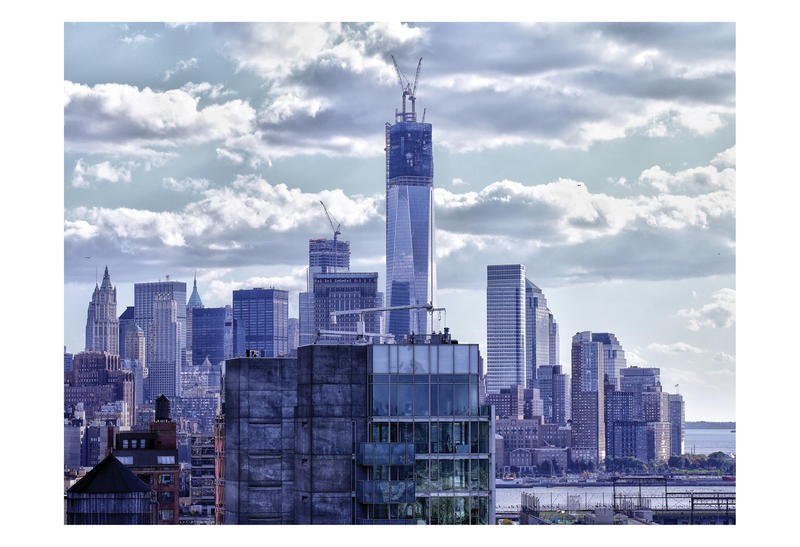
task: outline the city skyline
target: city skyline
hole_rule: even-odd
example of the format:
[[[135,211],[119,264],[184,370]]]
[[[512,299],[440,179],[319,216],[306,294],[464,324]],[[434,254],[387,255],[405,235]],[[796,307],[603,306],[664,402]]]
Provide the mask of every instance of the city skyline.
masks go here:
[[[423,56],[418,95],[434,128],[437,277],[437,304],[448,308],[448,323],[456,339],[480,342],[485,356],[485,265],[525,263],[530,280],[543,290],[561,329],[561,363],[569,373],[569,343],[575,331],[615,332],[630,364],[660,367],[665,390],[679,384],[688,420],[734,420],[735,224],[734,24],[591,25],[388,24],[324,25],[201,25],[67,24],[65,28],[65,342],[69,352],[78,352],[96,268],[108,266],[117,291],[118,311],[132,304],[133,283],[172,277],[188,283],[195,270],[204,303],[212,308],[230,304],[232,290],[262,286],[290,290],[289,315],[297,318],[297,293],[304,288],[308,238],[331,236],[320,198],[342,224],[342,239],[352,242],[353,271],[380,271],[379,287],[385,282],[383,130],[401,99],[389,52],[408,77]],[[530,54],[497,57],[491,48],[471,56],[459,49],[475,35]],[[85,60],[102,43],[118,61],[137,56],[138,65]]]

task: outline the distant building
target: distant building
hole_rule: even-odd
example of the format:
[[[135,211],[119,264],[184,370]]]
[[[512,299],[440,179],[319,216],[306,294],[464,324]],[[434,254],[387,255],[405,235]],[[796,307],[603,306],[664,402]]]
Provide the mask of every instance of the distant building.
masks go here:
[[[582,459],[590,461],[596,466],[600,466],[606,457],[604,382],[604,355],[602,342],[594,340],[592,332],[584,331],[572,336],[572,404],[573,454]]]
[[[234,341],[234,355],[238,357],[244,357],[247,351],[254,351],[264,357],[276,357],[288,355],[288,292],[284,290],[260,288],[233,290],[233,317],[238,331]]]
[[[213,434],[210,435],[199,433],[191,435],[190,440],[191,447],[190,510],[192,522],[207,524],[214,524],[215,488],[215,447]]]
[[[685,406],[683,398],[680,394],[669,394],[669,421],[671,425],[671,455],[680,455],[684,454],[685,431]]]
[[[381,305],[377,292],[378,272],[363,273],[351,272],[342,273],[319,273],[314,276],[313,285],[314,319],[314,325],[316,329],[356,333],[359,315],[354,314],[338,316],[334,324],[330,312],[374,308]],[[364,314],[365,332],[374,333],[381,333],[381,315],[377,313]],[[343,343],[350,343],[356,340],[356,335],[336,335],[334,340]]]
[[[204,308],[196,307],[191,309],[192,325],[191,351],[192,359],[192,365],[196,367],[202,365],[207,358],[213,365],[218,366],[225,360],[233,357],[233,310],[231,306],[225,306],[216,308]]]
[[[186,365],[194,365],[196,360],[192,355],[193,341],[193,310],[198,309],[203,309],[204,306],[197,287],[196,274],[193,280],[193,290],[186,304]]]
[[[82,352],[75,355],[73,359],[73,370],[65,375],[64,394],[64,405],[70,405],[83,404],[86,414],[86,420],[92,421],[104,403],[111,403],[117,401],[126,401],[129,411],[135,411],[135,394],[134,377],[131,372],[121,370],[119,362],[119,356],[105,352]]]
[[[552,315],[547,306],[547,302],[541,289],[526,278],[525,285],[526,341],[526,387],[530,388],[534,387],[536,380],[537,367],[559,363],[551,361],[551,350],[550,346],[551,336],[551,321]]]
[[[300,343],[300,337],[299,318],[288,318],[288,329],[287,333],[289,348],[289,356],[295,356],[296,358],[297,349]]]
[[[616,420],[610,423],[611,433],[609,437],[611,444],[608,448],[608,456],[612,458],[635,458],[643,462],[647,462],[650,458],[648,456],[648,426],[646,422],[634,420]]]
[[[621,429],[614,426],[619,422],[629,423],[637,421],[643,425],[638,412],[634,393],[614,390],[610,384],[606,384],[606,390],[604,394],[605,406],[606,451],[609,458],[633,457],[632,452],[638,454],[637,449],[644,450],[646,446],[643,441],[639,447],[631,448],[631,444],[629,429]],[[623,440],[615,440],[615,434],[624,434],[629,436]],[[638,458],[645,462],[647,458]]]
[[[314,316],[314,277],[321,273],[341,273],[348,272],[350,268],[350,243],[346,241],[321,238],[314,238],[309,240],[309,265],[307,275],[307,284],[306,291],[299,294],[299,315],[298,324],[299,330],[297,346],[313,343],[316,337],[317,328]]]
[[[668,461],[670,455],[671,445],[671,424],[665,420],[661,422],[647,422],[647,450],[648,460],[660,463],[664,463]]]
[[[661,391],[661,386],[659,386],[649,388],[641,394],[643,419],[648,422],[664,422],[669,421],[669,394]]]
[[[521,449],[533,449],[541,446],[540,437],[540,432],[542,425],[541,419],[524,419],[511,418],[507,419],[497,419],[495,426],[495,433],[503,437],[503,453],[506,459],[503,463],[503,466],[513,467],[514,465],[511,460],[512,453]],[[522,453],[517,452],[517,458],[523,457]]]
[[[75,483],[66,493],[66,524],[152,524],[155,511],[155,503],[151,496],[151,488],[141,480],[113,455],[109,455]]]
[[[520,264],[487,265],[487,393],[499,393],[502,388],[509,388],[515,385],[527,386],[528,376],[526,368],[526,317],[525,300],[526,290],[525,267]]]
[[[161,396],[156,401],[156,419],[151,423],[149,432],[121,432],[117,434],[114,456],[129,469],[150,488],[157,503],[158,512],[154,519],[155,524],[179,524],[179,483],[180,471],[176,441],[176,426],[170,417],[170,405],[167,397]]]
[[[137,328],[135,321],[134,306],[128,306],[118,318],[118,328],[119,350],[120,359],[128,359],[132,358],[127,350],[127,335],[130,330]]]
[[[85,351],[107,352],[119,356],[119,327],[116,312],[116,288],[111,285],[110,276],[106,266],[101,286],[96,286],[87,313],[86,336]]]
[[[543,406],[543,415],[546,423],[552,423],[566,425],[571,418],[571,385],[570,376],[563,373],[560,365],[538,367],[537,382]]]
[[[73,363],[73,354],[66,351],[66,346],[64,346],[64,374],[68,373],[72,371]]]
[[[653,367],[642,367],[633,366],[619,369],[621,391],[631,392],[635,394],[638,415],[638,419],[644,420],[644,412],[642,408],[642,393],[651,388],[655,388],[660,385],[660,369]]]
[[[620,376],[619,371],[627,366],[624,350],[616,337],[613,333],[593,333],[593,340],[603,343],[604,361],[604,374],[608,379],[609,383],[613,385],[614,389],[620,389]]]

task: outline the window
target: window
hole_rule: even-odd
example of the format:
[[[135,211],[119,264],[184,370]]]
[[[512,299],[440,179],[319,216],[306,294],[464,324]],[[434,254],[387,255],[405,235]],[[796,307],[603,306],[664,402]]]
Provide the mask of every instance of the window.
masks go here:
[[[131,456],[117,456],[117,458],[120,462],[121,463],[125,465],[133,465],[133,457]]]
[[[174,464],[175,462],[175,456],[157,456],[157,463],[160,464]]]

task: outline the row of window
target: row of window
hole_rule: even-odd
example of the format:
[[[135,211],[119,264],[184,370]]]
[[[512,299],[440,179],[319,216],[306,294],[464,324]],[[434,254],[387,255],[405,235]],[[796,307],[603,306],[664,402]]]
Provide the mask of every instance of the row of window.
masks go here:
[[[489,497],[453,496],[454,497],[416,497],[414,503],[380,504],[366,505],[366,522],[373,522],[402,520],[413,521],[422,524],[489,524]]]
[[[463,453],[484,454],[489,453],[490,439],[490,424],[485,421],[456,421],[452,422],[404,422],[398,423],[376,422],[371,425],[371,442],[376,443],[413,443],[415,455],[424,454],[459,454]]]

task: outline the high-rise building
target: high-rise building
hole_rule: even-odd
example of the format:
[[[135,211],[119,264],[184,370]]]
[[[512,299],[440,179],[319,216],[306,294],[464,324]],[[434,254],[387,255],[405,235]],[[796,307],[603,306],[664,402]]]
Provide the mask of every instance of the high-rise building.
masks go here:
[[[642,397],[642,394],[649,390],[660,389],[660,369],[653,367],[644,367],[632,366],[619,369],[620,387],[620,391],[630,392],[635,394],[636,415],[637,420],[645,420]]]
[[[381,304],[377,290],[378,278],[378,272],[366,273],[345,272],[341,273],[320,273],[315,275],[313,288],[314,318],[315,329],[329,330],[356,333],[359,315],[353,314],[337,317],[335,323],[330,316],[331,312],[380,307]],[[374,333],[380,333],[381,326],[380,315],[376,313],[364,314],[365,332]],[[336,340],[340,342],[353,342],[357,337],[353,335],[337,335]]]
[[[225,449],[225,523],[367,524],[486,524],[494,522],[494,418],[491,407],[478,404],[479,359],[477,345],[445,343],[349,345],[317,344],[299,347],[297,359],[234,359],[226,362]],[[255,404],[264,401],[282,401],[278,404]]]
[[[182,325],[178,322],[177,303],[173,297],[165,292],[156,295],[153,304],[152,319],[149,324],[149,331],[147,335],[147,350],[148,384],[151,397],[156,398],[163,395],[169,398],[173,398],[180,395],[180,380],[182,367],[182,356],[186,354],[180,342]]]
[[[193,289],[189,299],[186,304],[186,364],[193,365],[196,361],[192,355],[192,348],[193,322],[192,310],[197,309],[203,309],[204,306],[197,288],[196,274],[193,280]]]
[[[91,301],[88,307],[86,330],[85,351],[104,351],[112,354],[119,355],[119,324],[116,313],[117,304],[116,295],[116,288],[111,285],[110,276],[106,265],[101,285],[95,287]]]
[[[685,429],[685,405],[682,395],[678,394],[669,394],[669,421],[671,425],[671,455],[680,455],[684,454]]]
[[[66,346],[64,346],[64,374],[71,372],[73,367],[73,354],[66,351]]]
[[[414,90],[409,86],[402,94],[402,111],[395,111],[395,124],[386,124],[385,132],[386,172],[386,301],[388,307],[412,305],[422,305],[432,302],[435,289],[435,267],[433,251],[434,228],[433,215],[433,180],[434,170],[432,148],[432,124],[417,121]],[[399,337],[412,333],[423,334],[428,333],[427,314],[415,310],[397,310],[387,312],[387,332]],[[410,112],[406,107],[410,99]]]
[[[551,321],[552,315],[547,307],[547,302],[540,288],[526,278],[525,283],[526,342],[526,387],[531,388],[535,386],[537,367],[559,363],[551,361],[551,350],[550,346],[551,334]]]
[[[613,333],[593,333],[593,340],[602,342],[604,355],[604,375],[608,378],[608,382],[613,385],[614,389],[620,389],[620,376],[619,371],[627,366],[624,351],[621,345]]]
[[[288,328],[287,335],[288,339],[289,351],[290,356],[296,356],[296,351],[300,344],[300,337],[299,318],[288,318]]]
[[[510,265],[488,265],[487,270],[487,393],[499,393],[502,388],[508,388],[514,385],[527,385],[528,376],[526,369],[526,315],[525,302],[526,288],[525,267],[519,263]]]
[[[221,362],[232,357],[233,337],[233,310],[231,306],[215,308],[202,308],[198,307],[191,309],[192,323],[192,335],[191,344],[192,365],[196,367],[202,365],[206,358],[215,366],[219,366]]]
[[[562,425],[566,425],[571,418],[571,387],[570,376],[563,373],[560,365],[538,367],[537,380],[543,405],[543,414],[545,422]]]
[[[236,324],[237,333],[234,339],[234,356],[245,356],[248,350],[259,352],[262,357],[276,357],[288,355],[288,291],[276,289],[254,288],[233,291],[233,318]]]
[[[306,291],[299,294],[299,345],[305,345],[315,342],[316,332],[319,327],[315,325],[314,310],[314,277],[318,274],[325,273],[348,272],[350,268],[350,242],[336,239],[318,238],[311,238],[309,242],[309,264],[307,274],[307,284]]]
[[[157,382],[163,382],[167,378],[175,378],[175,382],[179,386],[180,371],[186,355],[186,282],[166,281],[139,283],[134,284],[134,322],[144,331],[146,351],[145,365],[149,372],[155,356],[159,356],[161,368],[157,375]],[[160,391],[166,386],[150,385],[149,396],[154,399],[162,394],[170,396]],[[175,328],[174,343],[171,330],[171,305],[166,302],[172,299],[175,309]],[[154,328],[156,300],[160,301],[161,315],[159,325]],[[175,363],[173,371],[167,363]],[[177,357],[172,359],[173,351]],[[169,386],[174,385],[169,381]]]
[[[128,306],[118,318],[119,334],[118,333],[119,347],[119,354],[121,359],[126,359],[130,358],[126,350],[126,337],[129,331],[136,327],[134,308],[133,306]]]
[[[549,344],[550,348],[550,356],[549,365],[560,365],[560,350],[559,348],[560,340],[558,324],[554,319],[553,314],[549,313],[549,326],[550,340]]]
[[[131,372],[121,370],[119,356],[105,352],[82,352],[75,354],[73,361],[73,370],[65,375],[64,396],[64,405],[72,405],[83,404],[87,420],[93,420],[104,404],[119,401],[126,401],[129,412],[135,409],[135,398],[134,377]]]
[[[592,332],[584,331],[574,335],[572,339],[572,409],[573,453],[597,466],[602,464],[606,456],[605,437],[604,365],[603,342],[594,340]]]

